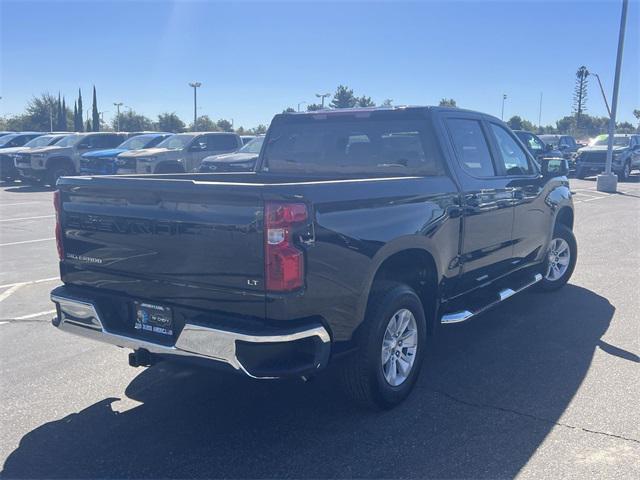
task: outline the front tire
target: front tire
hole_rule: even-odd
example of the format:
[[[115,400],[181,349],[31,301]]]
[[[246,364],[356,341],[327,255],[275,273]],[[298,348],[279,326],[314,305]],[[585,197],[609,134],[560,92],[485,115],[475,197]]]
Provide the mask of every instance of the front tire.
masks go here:
[[[45,183],[51,187],[55,189],[57,181],[60,177],[74,175],[74,170],[70,166],[65,163],[58,162],[52,165],[47,168]]]
[[[423,359],[426,340],[426,321],[421,301],[413,289],[406,285],[397,283],[388,283],[381,289],[374,290],[373,297],[367,310],[367,316],[358,336],[358,349],[345,363],[341,372],[341,378],[344,391],[353,400],[361,406],[374,409],[389,409],[402,402],[410,393],[417,379]]]
[[[571,276],[575,267],[578,252],[576,239],[572,231],[566,225],[558,224],[554,227],[554,232],[551,240],[543,274],[543,280],[538,284],[543,291],[551,291],[556,290],[562,287],[567,283]]]
[[[627,182],[629,178],[631,173],[631,168],[630,163],[628,160],[624,165],[622,169],[619,174],[619,180],[623,182]]]

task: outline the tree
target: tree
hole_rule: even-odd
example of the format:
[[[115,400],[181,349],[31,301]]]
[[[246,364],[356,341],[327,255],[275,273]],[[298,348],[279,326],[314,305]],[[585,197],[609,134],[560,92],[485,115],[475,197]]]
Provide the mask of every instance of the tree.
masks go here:
[[[197,131],[217,131],[219,130],[215,122],[207,115],[203,115],[197,118]],[[193,124],[190,124],[189,127],[190,130],[194,130]]]
[[[96,132],[100,131],[100,121],[97,103],[96,89],[94,84],[93,88],[93,92],[92,115],[92,131]]]
[[[216,126],[219,131],[228,132],[233,132],[233,124],[228,120],[224,119],[220,119],[216,122]]]
[[[185,131],[185,123],[179,118],[175,112],[170,113],[166,112],[158,115],[158,130],[165,132],[179,133]]]
[[[629,122],[621,122],[617,124],[616,129],[616,133],[624,133],[628,134],[636,132],[636,128]]]
[[[452,98],[442,98],[439,103],[439,106],[442,107],[457,107],[457,105],[456,101]]]
[[[77,132],[81,130],[78,128],[78,118],[77,101],[74,101],[73,120],[73,129],[76,133]]]
[[[513,116],[506,122],[509,127],[513,130],[521,130],[522,128],[522,119],[521,117],[516,115],[517,116]]]
[[[576,129],[579,129],[581,124],[581,117],[584,111],[586,111],[587,90],[587,86],[589,71],[585,66],[581,66],[576,73],[576,83],[574,91],[573,104],[573,110],[576,117]]]
[[[58,97],[56,104],[56,111],[55,128],[58,132],[63,130],[63,124],[64,120],[62,107],[62,103],[60,94],[59,92]]]
[[[383,107],[392,107],[392,104],[393,100],[391,99],[385,99],[382,104]]]
[[[62,104],[62,116],[61,131],[68,131],[68,119],[69,113],[67,109],[65,99],[63,95]]]
[[[353,90],[343,85],[339,85],[330,103],[330,107],[335,108],[351,108],[355,107],[357,103],[357,99],[354,95]]]
[[[284,111],[283,109],[283,113],[295,113],[296,111],[295,109],[291,107],[287,107]]]
[[[120,114],[119,125],[120,131],[125,132],[129,132],[151,130],[153,129],[153,123],[149,118],[132,110],[129,110]],[[116,131],[118,127],[118,119],[114,118],[112,121],[111,127]]]
[[[78,93],[78,98],[77,102],[78,106],[78,126],[79,128],[75,131],[83,131],[84,122],[83,121],[83,105],[81,91],[79,88]]]
[[[308,112],[321,110],[323,108],[320,104],[312,103],[307,105],[306,109]]]
[[[92,127],[91,123],[89,119],[87,119],[86,122],[85,130],[86,132],[90,132],[92,131]]]
[[[372,101],[371,97],[368,97],[363,95],[363,96],[356,99],[356,105],[359,107],[375,107],[375,102]]]
[[[267,130],[267,126],[263,125],[264,124],[259,124],[258,126],[253,128],[246,131],[248,135],[249,134],[256,135],[265,134]]]

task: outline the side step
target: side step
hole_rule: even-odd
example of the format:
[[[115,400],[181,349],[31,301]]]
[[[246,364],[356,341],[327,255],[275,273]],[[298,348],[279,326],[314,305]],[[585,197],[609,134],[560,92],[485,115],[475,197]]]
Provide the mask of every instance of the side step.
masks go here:
[[[446,314],[441,317],[441,324],[447,324],[460,323],[466,321],[475,316],[498,304],[516,294],[526,289],[542,280],[543,276],[539,273],[534,276],[533,280],[515,290],[508,288],[501,290],[498,294],[498,299],[493,301],[486,305],[474,311],[465,310]]]

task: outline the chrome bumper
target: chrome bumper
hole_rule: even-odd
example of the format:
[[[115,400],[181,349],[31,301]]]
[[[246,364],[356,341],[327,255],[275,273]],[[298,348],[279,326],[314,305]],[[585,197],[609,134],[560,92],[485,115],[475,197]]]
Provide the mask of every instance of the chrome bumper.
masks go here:
[[[306,329],[275,335],[252,335],[227,330],[223,330],[186,323],[174,345],[168,346],[110,332],[106,329],[94,304],[88,301],[56,294],[54,290],[50,299],[57,305],[58,317],[54,322],[55,326],[63,331],[120,347],[136,350],[142,349],[154,354],[164,354],[207,359],[222,362],[253,378],[270,379],[278,376],[253,375],[240,361],[236,352],[236,342],[241,341],[256,344],[291,342],[316,337],[320,340],[323,352],[312,367],[319,370],[327,364],[329,349],[330,337],[326,329],[320,325]]]

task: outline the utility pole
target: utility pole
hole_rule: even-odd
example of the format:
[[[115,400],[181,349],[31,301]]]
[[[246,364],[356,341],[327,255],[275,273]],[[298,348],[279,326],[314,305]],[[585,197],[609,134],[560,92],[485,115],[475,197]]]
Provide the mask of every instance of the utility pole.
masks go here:
[[[303,102],[299,102],[297,105],[297,112],[300,112],[300,107],[302,104],[306,104],[307,102],[305,101],[301,101]]]
[[[321,98],[321,108],[324,108],[324,102],[325,98],[331,96],[331,94],[330,93],[327,93],[323,94],[318,94],[314,95],[318,98]]]
[[[124,104],[121,102],[116,102],[112,104],[117,107],[117,131],[120,132],[120,107]]]
[[[542,126],[541,118],[542,112],[542,108],[543,92],[540,92],[539,106],[538,125],[538,126],[540,130]]]
[[[602,83],[598,74],[593,72],[589,72],[589,75],[594,75],[597,79],[603,99],[608,113],[608,116],[611,117],[611,109],[610,109]]]
[[[201,87],[201,83],[199,82],[192,82],[188,85],[193,88],[194,92],[194,114],[193,131],[197,131],[197,88]]]
[[[502,101],[501,116],[501,120],[504,120],[504,110],[505,102],[507,98],[507,95],[505,94],[503,94]]]
[[[610,119],[609,118],[607,151],[605,173],[597,176],[597,190],[612,193],[617,191],[617,175],[613,174],[611,170],[613,147],[613,137],[615,130],[619,85],[625,34],[628,0],[622,0],[622,8],[619,33],[616,63]]]

